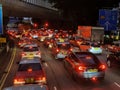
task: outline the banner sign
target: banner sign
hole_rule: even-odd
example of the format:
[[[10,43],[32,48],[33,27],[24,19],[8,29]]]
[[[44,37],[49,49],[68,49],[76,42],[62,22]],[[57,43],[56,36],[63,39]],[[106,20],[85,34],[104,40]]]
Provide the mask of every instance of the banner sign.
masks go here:
[[[100,26],[104,27],[104,28],[106,31],[111,30],[116,30],[117,28],[118,12],[118,10],[110,10],[106,9],[103,9],[99,10],[99,22]]]
[[[85,38],[90,38],[91,36],[91,31],[92,27],[90,26],[78,26],[78,35]]]
[[[0,38],[0,43],[6,43],[6,38]]]
[[[2,4],[0,4],[0,34],[3,34],[3,15],[2,8]]]

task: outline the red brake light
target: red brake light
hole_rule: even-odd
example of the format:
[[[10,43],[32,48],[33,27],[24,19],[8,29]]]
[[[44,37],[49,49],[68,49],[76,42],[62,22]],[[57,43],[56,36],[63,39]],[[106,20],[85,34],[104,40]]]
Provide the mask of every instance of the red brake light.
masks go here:
[[[81,65],[80,65],[76,67],[76,70],[79,71],[83,71],[87,68]]]
[[[92,77],[91,79],[92,81],[96,81],[98,79],[96,77]]]
[[[71,51],[74,49],[70,48],[70,52]]]
[[[47,42],[48,45],[50,42]]]
[[[100,71],[101,70],[105,70],[106,68],[106,66],[102,64],[102,65],[99,66]]]
[[[22,52],[22,56],[25,56],[27,54],[23,53]]]
[[[79,44],[79,41],[76,42]]]
[[[32,49],[34,47],[30,46],[29,48]]]
[[[25,83],[25,80],[22,78],[15,78],[13,82],[15,83],[13,84],[20,84]]]
[[[32,68],[30,68],[26,71],[31,72],[32,72]]]
[[[38,52],[37,51],[36,55],[40,55],[42,53]]]
[[[36,80],[39,81],[40,80],[41,82],[41,80],[45,82],[46,82],[46,77],[42,76],[44,77],[37,77]]]
[[[56,49],[57,52],[59,52],[59,49]]]
[[[18,45],[22,44],[20,43],[19,41]]]
[[[83,71],[84,69],[81,65],[80,67],[79,65],[78,70]]]

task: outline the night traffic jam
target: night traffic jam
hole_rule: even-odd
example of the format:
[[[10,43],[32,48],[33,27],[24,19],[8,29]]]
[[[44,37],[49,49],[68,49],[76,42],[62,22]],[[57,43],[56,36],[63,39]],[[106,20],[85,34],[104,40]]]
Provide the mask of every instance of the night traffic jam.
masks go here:
[[[98,88],[102,90],[104,90],[107,88],[111,88],[110,90],[114,90],[111,86],[112,79],[117,80],[116,82],[114,82],[115,86],[114,87],[119,84],[118,79],[111,76],[116,72],[112,72],[113,69],[118,68],[117,66],[120,59],[119,58],[119,51],[116,51],[116,49],[110,47],[115,47],[115,43],[114,45],[108,44],[103,44],[103,42],[100,43],[101,38],[98,38],[101,37],[97,34],[97,38],[93,38],[87,30],[87,35],[86,36],[86,31],[81,34],[79,28],[84,28],[88,29],[88,26],[78,26],[78,33],[76,33],[70,34],[69,31],[60,30],[46,29],[39,29],[31,28],[27,30],[21,30],[9,28],[6,32],[7,37],[8,35],[9,41],[9,46],[8,44],[9,49],[8,53],[11,51],[12,54],[7,56],[9,56],[9,60],[8,64],[7,69],[5,68],[7,72],[5,80],[3,87],[7,90],[5,87],[16,86],[16,88],[23,85],[26,87],[30,85],[40,85],[40,87],[45,89],[39,89],[42,90],[80,90],[81,87],[86,90],[93,88]],[[94,27],[92,28],[95,29],[99,29],[102,33],[103,29],[104,28]],[[117,65],[113,65],[115,61]],[[36,36],[34,38],[34,36],[36,32]],[[119,86],[115,87],[119,89]],[[90,40],[92,37],[93,41]],[[115,77],[118,74],[116,73]],[[9,83],[8,81],[7,79],[9,79]],[[83,87],[87,86],[87,88]],[[42,38],[42,40],[39,39]],[[79,37],[82,36],[84,37]]]
[[[120,90],[120,0],[74,0],[76,1],[70,0],[0,0],[0,90]]]

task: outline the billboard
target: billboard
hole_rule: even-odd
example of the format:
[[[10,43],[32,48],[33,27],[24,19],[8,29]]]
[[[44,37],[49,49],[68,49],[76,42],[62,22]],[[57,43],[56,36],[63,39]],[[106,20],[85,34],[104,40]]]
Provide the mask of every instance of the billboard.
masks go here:
[[[104,27],[104,28],[106,31],[115,30],[117,29],[117,24],[118,14],[118,10],[110,10],[106,9],[103,9],[99,10],[99,22],[100,26]]]
[[[3,15],[2,8],[2,4],[0,4],[0,34],[3,34]]]
[[[77,34],[81,37],[88,39],[91,38],[91,31],[92,27],[90,26],[78,26],[78,33]]]

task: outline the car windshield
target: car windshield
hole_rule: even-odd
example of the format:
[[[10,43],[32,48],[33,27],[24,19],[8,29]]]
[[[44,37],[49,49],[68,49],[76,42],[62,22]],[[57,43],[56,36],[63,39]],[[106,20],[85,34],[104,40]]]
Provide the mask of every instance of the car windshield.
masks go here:
[[[90,45],[93,47],[100,47],[100,45],[96,43],[94,43]]]
[[[23,51],[25,52],[38,51],[38,47],[24,47]]]
[[[19,69],[18,67],[18,71],[27,71],[30,67],[32,70],[33,71],[42,70],[42,68],[40,64],[41,63],[30,63],[28,64],[20,64]]]
[[[66,44],[62,43],[64,44],[58,44],[58,48],[63,49],[70,49],[70,44]]]
[[[77,54],[77,55],[81,62],[88,66],[91,65],[95,65],[99,64],[99,62],[97,58],[98,57],[92,56],[94,55],[84,54]]]

